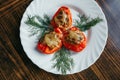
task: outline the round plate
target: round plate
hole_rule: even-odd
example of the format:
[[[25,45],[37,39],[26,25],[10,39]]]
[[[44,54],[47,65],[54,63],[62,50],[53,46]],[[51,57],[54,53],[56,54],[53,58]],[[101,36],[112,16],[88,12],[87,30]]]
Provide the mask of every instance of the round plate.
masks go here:
[[[92,18],[94,18],[99,17],[103,19],[103,22],[98,23],[95,27],[93,27],[88,31],[85,32],[88,39],[87,45],[85,49],[81,52],[77,53],[72,53],[74,54],[70,56],[74,59],[74,68],[70,71],[72,72],[67,72],[67,74],[71,74],[79,72],[87,68],[93,64],[97,60],[104,49],[108,35],[108,31],[106,18],[105,17],[102,11],[98,5],[97,5],[95,1],[91,0],[70,0],[72,1],[66,0],[33,0],[33,2],[29,5],[24,14],[21,22],[20,31],[20,35],[21,41],[23,48],[27,55],[31,60],[34,64],[36,64],[39,68],[43,69],[48,72],[50,72],[56,74],[60,74],[62,73],[58,71],[54,68],[52,68],[53,64],[53,61],[50,60],[53,58],[54,54],[48,55],[42,54],[36,50],[37,41],[38,41],[37,35],[33,36],[28,36],[31,34],[30,31],[30,26],[26,25],[25,22],[27,19],[28,15],[35,16],[33,15],[38,15],[42,17],[43,17],[44,14],[46,14],[50,16],[52,19],[52,17],[57,10],[62,6],[66,6],[69,7],[72,13],[72,15],[73,19],[77,19],[77,16],[80,12],[80,14],[84,14]]]

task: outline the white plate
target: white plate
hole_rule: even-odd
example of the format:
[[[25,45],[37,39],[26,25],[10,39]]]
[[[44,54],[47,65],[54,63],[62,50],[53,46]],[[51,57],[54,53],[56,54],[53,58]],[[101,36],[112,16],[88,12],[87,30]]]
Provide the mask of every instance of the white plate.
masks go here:
[[[105,17],[102,11],[98,5],[97,5],[95,1],[91,0],[56,0],[34,0],[28,7],[25,12],[22,19],[20,29],[20,35],[21,41],[23,48],[27,55],[31,60],[34,64],[36,64],[39,68],[43,69],[48,72],[50,72],[56,74],[62,74],[56,70],[57,69],[52,68],[53,62],[50,60],[53,58],[53,54],[51,55],[44,55],[37,51],[36,48],[36,40],[38,40],[35,35],[31,37],[28,35],[32,34],[29,32],[29,26],[24,23],[26,21],[27,17],[27,15],[32,15],[30,16],[36,15],[43,16],[43,14],[47,14],[52,17],[54,13],[58,10],[58,8],[62,6],[66,6],[70,8],[74,19],[78,18],[77,17],[76,15],[79,13],[81,14],[85,13],[86,15],[91,17],[92,18],[98,17],[98,16],[103,19],[103,22],[102,22],[98,24],[94,27],[89,30],[90,31],[85,32],[87,36],[88,40],[86,48],[81,52],[76,54],[73,54],[72,57],[74,59],[75,65],[71,72],[67,72],[67,74],[71,74],[79,72],[87,68],[93,64],[100,56],[100,55],[104,49],[105,45],[107,40],[108,34],[107,22]]]

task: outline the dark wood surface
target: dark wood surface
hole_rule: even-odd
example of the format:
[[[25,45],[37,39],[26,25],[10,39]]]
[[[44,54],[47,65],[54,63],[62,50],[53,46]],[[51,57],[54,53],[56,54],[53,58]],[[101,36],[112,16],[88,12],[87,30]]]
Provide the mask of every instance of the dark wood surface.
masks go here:
[[[102,54],[95,64],[94,64],[87,69],[81,72],[71,75],[62,76],[49,73],[39,68],[30,61],[26,55],[24,51],[20,42],[19,32],[20,22],[23,14],[26,8],[31,2],[31,0],[0,0],[0,80],[120,80],[120,0],[96,0],[97,2],[101,7],[106,16],[108,23],[109,34],[106,47],[105,48]]]

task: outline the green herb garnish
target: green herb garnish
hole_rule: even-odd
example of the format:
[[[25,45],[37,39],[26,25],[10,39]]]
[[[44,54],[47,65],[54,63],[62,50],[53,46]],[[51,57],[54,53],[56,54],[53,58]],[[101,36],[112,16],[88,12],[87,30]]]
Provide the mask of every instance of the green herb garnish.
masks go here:
[[[72,67],[73,69],[74,63],[74,62],[72,58],[71,57],[71,52],[67,49],[64,47],[62,47],[56,54],[55,52],[54,58],[51,60],[55,60],[56,63],[53,65],[53,68],[56,68],[59,72],[60,70],[62,74],[65,75],[67,71],[71,71]]]
[[[28,16],[27,21],[25,23],[30,26],[31,26],[31,28],[30,32],[32,33],[31,36],[32,36],[39,33],[41,30],[42,32],[40,36],[43,37],[47,31],[48,32],[53,31],[53,27],[51,27],[50,22],[50,17],[46,15],[45,14],[43,18],[42,18],[39,16],[35,15],[35,16],[30,17],[32,16]]]
[[[94,26],[98,23],[102,21],[103,20],[98,17],[90,20],[90,17],[87,17],[84,15],[81,16],[79,15],[78,14],[79,20],[75,20],[75,26],[79,28],[81,31],[85,31],[90,29],[90,28]]]

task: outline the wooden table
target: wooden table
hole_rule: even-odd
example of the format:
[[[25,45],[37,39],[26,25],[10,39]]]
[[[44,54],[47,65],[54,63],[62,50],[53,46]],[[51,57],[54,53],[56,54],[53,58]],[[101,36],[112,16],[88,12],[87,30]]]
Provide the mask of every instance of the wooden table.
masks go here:
[[[19,35],[20,33],[19,31],[20,23],[22,16],[26,8],[31,2],[31,0],[0,0],[0,80],[120,80],[120,0],[96,0],[97,2],[101,7],[106,16],[108,23],[109,34],[106,47],[105,48],[102,54],[95,64],[94,64],[87,69],[81,72],[71,75],[62,76],[49,73],[39,68],[31,62],[29,58],[26,55],[23,49],[21,44]]]

